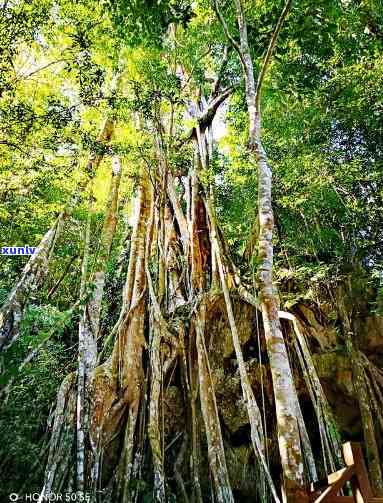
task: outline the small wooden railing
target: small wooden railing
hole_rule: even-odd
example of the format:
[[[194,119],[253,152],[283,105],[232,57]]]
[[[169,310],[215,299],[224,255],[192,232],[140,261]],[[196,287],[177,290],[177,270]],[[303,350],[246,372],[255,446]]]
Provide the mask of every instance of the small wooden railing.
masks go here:
[[[311,484],[309,495],[309,501],[312,503],[383,503],[383,497],[374,497],[370,483],[368,473],[364,462],[363,453],[360,444],[349,442],[343,445],[343,454],[346,467],[327,476],[327,480]],[[339,494],[347,482],[350,482],[353,496],[344,496]]]

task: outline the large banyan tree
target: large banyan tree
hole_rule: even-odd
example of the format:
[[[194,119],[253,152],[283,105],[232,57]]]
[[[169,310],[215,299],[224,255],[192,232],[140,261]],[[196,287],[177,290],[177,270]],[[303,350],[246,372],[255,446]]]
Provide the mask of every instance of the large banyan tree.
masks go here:
[[[69,311],[76,340],[77,361],[61,384],[49,424],[40,502],[52,494],[78,492],[94,502],[173,501],[193,502],[284,501],[295,503],[307,501],[310,483],[342,467],[340,436],[320,379],[308,335],[309,320],[284,304],[274,282],[274,248],[289,261],[283,240],[286,224],[273,199],[273,178],[268,146],[274,160],[277,138],[263,137],[263,121],[271,120],[277,93],[286,104],[290,98],[288,86],[303,85],[300,70],[284,57],[311,43],[301,26],[301,9],[310,9],[310,2],[219,1],[193,2],[83,2],[78,7],[64,2],[47,5],[48,19],[38,21],[46,49],[57,51],[71,20],[77,19],[62,58],[68,61],[63,79],[73,86],[70,92],[61,87],[69,102],[79,100],[79,115],[74,119],[79,149],[64,203],[5,300],[0,313],[0,347],[6,355],[22,337],[21,323],[29,304],[43,291],[48,301],[61,288],[76,260],[78,281]],[[341,300],[336,299],[361,414],[370,477],[377,496],[383,491],[378,428],[370,416],[374,411],[383,428],[379,403],[383,396],[383,373],[354,344],[351,287],[342,286]],[[245,231],[240,250],[227,225],[224,172],[229,161],[246,166],[252,211],[244,205],[237,232]],[[77,253],[64,268],[55,254],[63,245],[63,234],[81,205]],[[321,24],[328,9],[329,25],[342,16],[351,23],[350,1],[332,5],[323,1]],[[273,71],[286,80],[286,89],[267,92],[268,105],[263,113],[263,97]],[[55,327],[17,364],[20,373],[54,334]],[[67,122],[62,127],[62,154],[71,156]],[[6,404],[12,393],[13,378],[2,387],[2,398]],[[108,187],[100,211],[100,168]],[[225,146],[219,139],[237,126],[239,132]],[[113,303],[113,324],[107,323],[108,310]],[[4,6],[3,13],[11,15],[16,6]],[[331,79],[330,68],[316,79]],[[119,278],[116,289],[109,287],[113,276]],[[47,288],[53,267],[57,279]],[[376,26],[370,7],[370,32]],[[334,117],[331,130],[341,132]],[[334,152],[341,140],[331,139]],[[230,151],[237,138],[237,152]],[[284,146],[287,158],[293,154]]]

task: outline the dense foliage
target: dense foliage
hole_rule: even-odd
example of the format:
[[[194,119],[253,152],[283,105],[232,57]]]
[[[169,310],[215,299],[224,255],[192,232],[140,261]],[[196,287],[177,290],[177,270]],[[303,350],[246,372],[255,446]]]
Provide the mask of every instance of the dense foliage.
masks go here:
[[[194,158],[188,134],[198,121],[190,112],[193,99],[207,99],[214,90],[214,82],[227,52],[227,64],[222,70],[222,88],[231,88],[230,96],[220,107],[212,125],[216,147],[209,166],[201,170],[201,185],[214,191],[219,226],[225,236],[234,262],[245,278],[252,284],[257,274],[257,254],[247,258],[245,248],[251,235],[257,232],[257,174],[253,158],[247,154],[248,122],[241,63],[236,52],[229,44],[210,0],[184,1],[3,0],[0,4],[0,224],[1,246],[37,246],[85,175],[90,153],[104,155],[93,183],[93,208],[89,204],[89,187],[85,190],[57,242],[46,282],[32,295],[23,320],[19,340],[1,358],[1,388],[12,387],[1,409],[0,434],[1,499],[5,501],[9,493],[27,486],[30,493],[41,489],[46,448],[46,427],[59,385],[65,376],[76,370],[80,283],[84,236],[88,218],[91,226],[89,270],[96,267],[109,184],[111,155],[121,159],[122,173],[117,229],[108,261],[102,311],[101,335],[106,339],[118,319],[127,264],[139,170],[146,169],[149,178],[157,176],[153,167],[158,161],[158,134],[179,195],[185,190],[183,184]],[[301,301],[320,301],[350,273],[364,280],[371,312],[381,313],[383,302],[383,97],[383,3],[379,0],[305,0],[294,3],[283,30],[263,88],[262,101],[263,140],[273,171],[275,281],[282,306],[289,309]],[[257,70],[260,65],[283,1],[249,0],[244,2],[251,49]],[[29,257],[0,255],[0,303],[5,302]],[[109,145],[102,145],[97,138],[104,119],[112,115],[116,121],[116,131]],[[217,2],[236,41],[237,27],[233,1]],[[36,355],[20,370],[20,363],[37,347]],[[171,128],[164,127],[163,116],[171,116]],[[160,273],[154,264],[150,264],[155,281]],[[94,285],[87,285],[89,297]]]

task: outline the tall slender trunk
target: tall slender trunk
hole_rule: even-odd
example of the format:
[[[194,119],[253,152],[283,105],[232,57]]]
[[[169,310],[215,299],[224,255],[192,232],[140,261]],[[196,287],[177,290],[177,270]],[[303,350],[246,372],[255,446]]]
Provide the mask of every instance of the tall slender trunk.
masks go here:
[[[166,323],[161,315],[160,301],[156,298],[149,268],[149,264],[151,244],[151,238],[153,229],[155,209],[155,201],[153,197],[150,221],[148,225],[146,247],[145,266],[150,300],[152,304],[150,312],[149,322],[150,328],[150,372],[149,374],[151,383],[150,388],[150,396],[148,434],[153,460],[153,470],[154,474],[153,495],[155,501],[159,503],[165,503],[166,499],[165,482],[164,457],[163,442],[164,444],[164,432],[160,425],[163,424],[163,409],[160,411],[160,404],[163,399],[163,380],[166,373],[161,345],[164,332],[166,336]]]
[[[86,448],[85,450],[86,430],[88,426],[88,418],[87,387],[90,375],[96,364],[97,349],[96,344],[89,321],[87,303],[82,306],[82,312],[79,324],[78,347],[77,399],[76,443],[76,452],[77,462],[76,479],[78,491],[83,492],[85,488],[86,469],[85,464]],[[91,219],[93,202],[92,201],[93,196],[91,192],[90,199],[89,210],[85,232],[81,273],[80,299],[84,299],[85,295],[88,278],[90,238]]]
[[[113,158],[112,165],[112,173],[103,226],[93,279],[95,286],[90,298],[83,307],[79,325],[79,351],[77,403],[77,489],[82,492],[88,486],[87,479],[91,474],[88,466],[92,453],[86,453],[86,445],[88,436],[90,401],[90,380],[97,363],[97,340],[105,279],[105,272],[116,227],[117,221],[118,191],[121,175],[120,163],[118,158]],[[88,271],[90,231],[90,220],[93,213],[93,204],[91,200],[89,211],[84,248],[80,294],[80,300],[84,297],[88,283]]]
[[[234,0],[236,8],[240,39],[239,45],[228,32],[227,24],[220,13],[216,0],[215,5],[226,35],[239,54],[243,68],[249,123],[249,147],[251,154],[255,154],[258,170],[258,204],[259,238],[258,242],[260,297],[262,315],[273,382],[278,429],[278,439],[284,480],[283,497],[285,501],[298,502],[307,500],[305,485],[299,429],[296,413],[296,394],[287,352],[278,316],[277,300],[273,290],[272,276],[273,264],[273,246],[272,242],[274,222],[272,204],[272,172],[261,142],[260,102],[263,79],[269,65],[279,32],[291,5],[291,0],[287,1],[272,36],[256,82],[254,75],[254,69],[247,34],[247,29],[242,0]]]
[[[89,303],[89,315],[94,337],[98,338],[101,310],[101,306],[105,283],[106,268],[110,253],[117,224],[118,196],[121,177],[121,167],[119,157],[113,157],[112,162],[112,172],[104,222],[100,240],[97,258],[95,266],[95,271],[92,278],[95,288]]]

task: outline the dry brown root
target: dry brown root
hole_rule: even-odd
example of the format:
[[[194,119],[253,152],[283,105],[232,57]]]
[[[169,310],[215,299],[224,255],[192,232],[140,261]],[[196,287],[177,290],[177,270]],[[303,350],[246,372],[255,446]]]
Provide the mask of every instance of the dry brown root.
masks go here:
[[[146,287],[145,266],[146,234],[145,223],[148,219],[150,208],[150,193],[147,180],[143,176],[140,189],[138,213],[134,232],[135,240],[131,250],[129,267],[122,311],[121,322],[112,354],[109,360],[96,370],[93,382],[93,409],[91,419],[91,433],[92,445],[96,446],[97,454],[101,453],[104,467],[112,467],[117,465],[117,492],[124,501],[128,501],[130,497],[129,483],[133,474],[133,466],[135,446],[134,439],[138,415],[142,397],[144,380],[144,373],[142,359],[143,350],[146,345],[144,333],[146,306],[145,291]],[[124,436],[122,453],[120,457],[116,456],[121,438],[122,431]],[[100,468],[98,478],[107,477]]]
[[[144,377],[142,366],[143,335],[144,321],[144,302],[142,298],[138,305],[131,311],[122,324],[119,331],[119,337],[113,353],[109,360],[95,369],[90,386],[90,399],[92,406],[90,416],[90,423],[89,432],[93,455],[92,482],[93,487],[104,487],[110,480],[114,485],[113,494],[117,494],[121,501],[128,501],[130,496],[130,489],[129,485],[133,472],[133,463],[135,451],[134,439],[142,392]],[[122,443],[122,453],[119,452]],[[118,354],[121,346],[121,355]]]
[[[86,423],[86,433],[91,449],[86,448],[82,461],[84,472],[79,474],[83,479],[83,487],[77,483],[81,490],[91,488],[93,492],[98,488],[107,489],[107,494],[120,496],[121,501],[127,501],[129,497],[129,483],[133,472],[132,467],[134,456],[134,438],[138,414],[141,400],[144,377],[142,358],[143,349],[145,345],[144,330],[146,307],[145,291],[146,287],[145,274],[145,242],[146,230],[145,223],[148,217],[150,197],[147,182],[143,178],[140,191],[140,202],[136,227],[136,245],[130,258],[132,275],[128,282],[129,289],[126,293],[127,297],[122,307],[122,316],[112,354],[108,360],[89,373],[86,393],[90,414],[83,418]],[[54,432],[51,441],[51,454],[48,464],[44,492],[63,483],[67,477],[65,463],[69,463],[72,454],[72,447],[62,442],[62,446],[57,447],[60,437],[59,424],[68,414],[73,417],[75,404],[71,407],[63,390],[59,395]],[[56,461],[57,456],[62,456],[62,460]],[[87,439],[83,438],[84,448]]]

